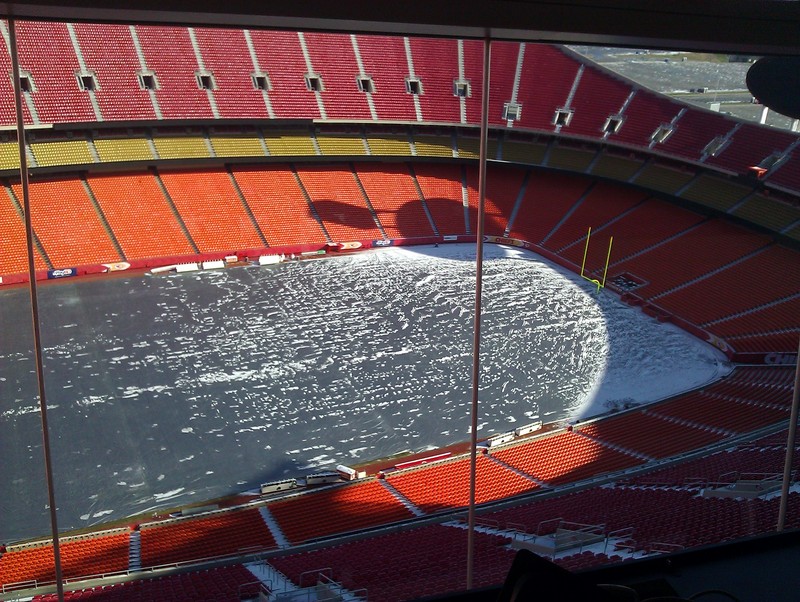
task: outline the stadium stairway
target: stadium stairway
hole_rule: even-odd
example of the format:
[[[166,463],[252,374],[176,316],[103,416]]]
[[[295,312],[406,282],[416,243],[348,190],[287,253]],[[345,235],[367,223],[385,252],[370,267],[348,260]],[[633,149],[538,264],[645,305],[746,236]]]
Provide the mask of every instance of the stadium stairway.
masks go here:
[[[141,570],[141,538],[140,533],[137,529],[131,532],[129,540],[129,552],[128,571],[137,571]]]

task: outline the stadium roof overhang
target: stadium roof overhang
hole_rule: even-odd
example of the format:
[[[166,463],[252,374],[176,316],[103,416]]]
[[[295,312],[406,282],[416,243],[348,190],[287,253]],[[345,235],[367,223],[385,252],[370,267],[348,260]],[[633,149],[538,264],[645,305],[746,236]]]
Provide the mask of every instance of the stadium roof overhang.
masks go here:
[[[489,0],[456,3],[451,0],[408,0],[401,2],[358,0],[335,2],[328,0],[305,0],[301,2],[258,0],[143,0],[110,3],[106,0],[28,0],[0,4],[2,15],[25,19],[44,19],[82,21],[168,22],[202,25],[224,25],[302,30],[327,30],[469,37],[482,37],[487,34],[499,39],[699,50],[753,54],[800,54],[800,1],[794,0],[607,0]]]

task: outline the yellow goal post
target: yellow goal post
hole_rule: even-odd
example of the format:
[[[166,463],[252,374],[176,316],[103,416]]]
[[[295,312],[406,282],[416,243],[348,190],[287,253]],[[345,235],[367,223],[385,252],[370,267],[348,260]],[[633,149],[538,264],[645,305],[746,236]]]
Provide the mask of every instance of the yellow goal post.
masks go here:
[[[589,277],[585,275],[585,267],[592,230],[589,226],[587,234],[580,274],[582,278],[591,282],[597,286],[597,291],[599,292],[601,288],[605,288],[605,285],[613,242],[613,236],[609,238],[609,243],[602,279],[602,281]]]

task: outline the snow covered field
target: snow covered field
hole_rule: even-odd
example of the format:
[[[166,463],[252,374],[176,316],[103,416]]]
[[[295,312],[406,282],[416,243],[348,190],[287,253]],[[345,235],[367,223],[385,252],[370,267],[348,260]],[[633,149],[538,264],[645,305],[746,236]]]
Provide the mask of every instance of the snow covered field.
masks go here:
[[[323,260],[167,276],[89,280],[42,287],[40,298],[60,529],[75,528],[160,507],[179,505],[251,488],[264,481],[412,450],[429,449],[468,439],[475,267],[472,244],[385,249]],[[566,274],[527,251],[488,244],[485,259],[480,437],[508,430],[539,418],[546,422],[581,419],[627,403],[646,403],[713,381],[728,369],[723,354],[672,326],[660,324],[573,274]],[[44,534],[48,528],[41,463],[41,438],[28,340],[29,318],[26,290],[0,292],[3,334],[0,343],[0,450],[3,481],[14,485],[0,500],[0,542]]]

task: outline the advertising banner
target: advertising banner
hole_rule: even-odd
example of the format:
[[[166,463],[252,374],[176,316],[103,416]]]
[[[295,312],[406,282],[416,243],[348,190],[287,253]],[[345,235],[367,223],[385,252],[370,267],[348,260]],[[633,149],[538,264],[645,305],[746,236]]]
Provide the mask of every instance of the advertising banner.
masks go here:
[[[56,279],[60,278],[71,277],[77,275],[77,268],[63,268],[61,269],[47,270],[47,279]]]
[[[116,263],[102,264],[109,272],[118,271],[123,271],[128,269],[132,266],[127,262],[114,262]]]
[[[510,238],[491,235],[485,235],[484,238],[484,242],[499,244],[518,247],[524,247],[526,246],[524,242],[517,239]]]

